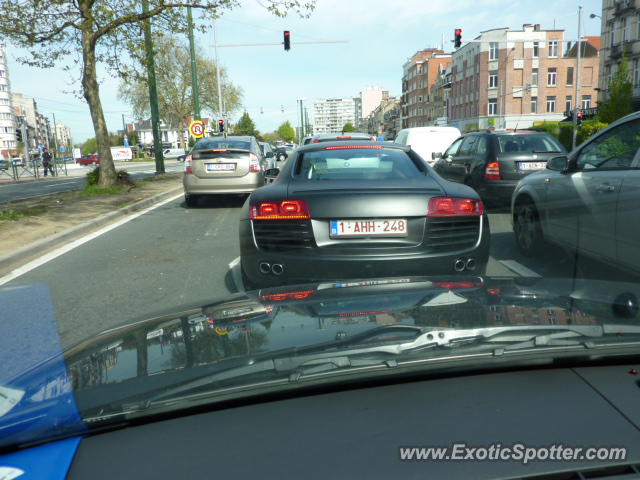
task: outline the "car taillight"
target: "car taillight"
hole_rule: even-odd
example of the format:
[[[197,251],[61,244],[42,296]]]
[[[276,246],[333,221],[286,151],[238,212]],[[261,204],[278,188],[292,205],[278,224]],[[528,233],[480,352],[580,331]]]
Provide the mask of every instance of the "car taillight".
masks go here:
[[[485,178],[489,180],[501,180],[500,170],[500,166],[499,162],[492,162],[488,164],[487,165],[485,171]]]
[[[312,143],[320,143],[320,140],[318,139],[314,139],[313,138]]]
[[[259,172],[261,172],[261,167],[258,158],[254,153],[250,153],[250,164],[249,171],[254,173]]]
[[[323,148],[326,150],[334,150],[355,149],[381,149],[385,148],[381,145],[340,145],[338,146],[330,146]]]
[[[483,205],[481,201],[476,199],[472,199],[455,197],[434,197],[429,200],[428,211],[427,217],[449,217],[472,216],[481,216],[483,213]]]
[[[305,290],[303,291],[299,291],[280,293],[261,295],[260,298],[261,301],[268,301],[275,302],[287,300],[302,300],[307,298],[315,294],[317,290]]]
[[[370,138],[371,141],[375,141],[378,139],[374,136],[373,136],[371,137]]]
[[[193,170],[192,163],[193,156],[190,154],[185,157],[185,168],[184,173],[187,174],[193,174]]]
[[[310,215],[307,203],[303,200],[284,200],[277,202],[262,202],[256,205],[250,206],[250,219],[255,220],[299,219],[309,219]]]
[[[433,286],[441,287],[446,289],[465,288],[473,288],[478,287],[483,285],[483,282],[433,282],[432,285]]]
[[[340,140],[343,140],[350,139],[353,137],[349,136],[337,136],[336,138]]]

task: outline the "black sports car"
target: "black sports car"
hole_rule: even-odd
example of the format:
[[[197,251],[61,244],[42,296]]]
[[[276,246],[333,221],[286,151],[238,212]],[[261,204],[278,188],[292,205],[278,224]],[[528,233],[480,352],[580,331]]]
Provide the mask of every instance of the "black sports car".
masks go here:
[[[342,142],[310,144],[297,149],[281,170],[272,168],[264,174],[277,177],[274,182],[253,192],[242,209],[239,230],[242,268],[245,281],[250,286],[266,286],[313,280],[319,281],[378,276],[465,273],[484,274],[489,254],[489,223],[482,204],[476,192],[469,187],[442,179],[409,147],[388,143],[383,144],[364,141]]]

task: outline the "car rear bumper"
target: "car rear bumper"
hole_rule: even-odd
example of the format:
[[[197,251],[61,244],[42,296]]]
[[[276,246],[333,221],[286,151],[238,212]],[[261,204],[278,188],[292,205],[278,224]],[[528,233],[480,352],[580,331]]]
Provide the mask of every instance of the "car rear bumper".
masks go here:
[[[183,175],[183,186],[186,194],[220,194],[243,193],[250,193],[266,184],[262,173],[250,173],[242,177],[235,177],[216,179],[204,178],[200,178],[194,175]]]
[[[337,280],[356,278],[465,274],[484,275],[489,256],[489,229],[486,217],[483,223],[487,226],[482,229],[480,240],[475,247],[459,251],[442,253],[425,253],[378,255],[335,255],[319,254],[312,249],[273,251],[266,251],[258,248],[254,239],[250,221],[240,221],[240,244],[242,268],[246,276],[253,285],[263,287],[316,281]],[[464,270],[456,270],[455,263],[461,259],[465,265]],[[277,274],[273,272],[273,265],[282,266],[282,274]],[[261,264],[269,264],[269,272],[261,271]],[[475,267],[467,266],[469,259],[474,263]]]

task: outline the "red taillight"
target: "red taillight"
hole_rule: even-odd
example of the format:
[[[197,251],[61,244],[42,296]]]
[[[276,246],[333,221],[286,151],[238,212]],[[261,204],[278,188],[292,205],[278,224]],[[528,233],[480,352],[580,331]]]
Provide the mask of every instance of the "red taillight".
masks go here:
[[[303,200],[286,200],[278,202],[264,202],[250,206],[250,219],[255,220],[299,219],[309,219],[310,215],[307,203]]]
[[[454,197],[434,197],[429,200],[428,211],[427,217],[446,217],[451,216],[455,217],[462,216],[481,216],[483,213],[483,205],[480,200]]]
[[[373,136],[371,137],[370,138],[371,141],[375,141],[378,139],[374,136]]]
[[[498,288],[491,288],[493,289],[488,289],[487,292],[491,295],[499,295],[501,294],[501,290]]]
[[[492,162],[488,164],[487,165],[485,171],[485,178],[489,180],[501,180],[500,170],[500,166],[499,162]]]
[[[313,138],[312,143],[320,143],[320,140],[318,139],[314,139]]]
[[[261,172],[261,167],[258,158],[254,153],[250,153],[250,164],[249,171],[253,173]]]
[[[343,140],[350,139],[353,137],[349,136],[337,136],[336,138],[340,140]]]
[[[379,145],[340,145],[338,146],[331,146],[325,147],[325,150],[334,150],[355,149],[383,149],[383,146]]]
[[[480,282],[433,282],[432,285],[435,286],[444,288],[448,289],[463,288],[471,288],[478,287],[484,285]]]
[[[185,168],[184,173],[187,174],[193,174],[192,160],[193,156],[190,154],[185,157]]]
[[[288,292],[273,294],[261,295],[260,298],[261,301],[270,301],[275,302],[287,300],[302,300],[307,298],[311,296],[316,293],[316,290],[307,290],[303,291]]]

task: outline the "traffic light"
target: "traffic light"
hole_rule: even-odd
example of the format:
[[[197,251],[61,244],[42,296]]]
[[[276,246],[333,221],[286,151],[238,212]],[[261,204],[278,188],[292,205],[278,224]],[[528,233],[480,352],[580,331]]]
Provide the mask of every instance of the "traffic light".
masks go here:
[[[584,118],[584,113],[580,111],[578,111],[577,115],[577,119],[576,121],[577,125],[581,125]]]
[[[290,49],[290,31],[286,30],[284,32],[284,49],[285,51],[289,51]]]
[[[225,128],[225,123],[223,119],[219,119],[221,120],[218,120],[218,128],[220,133],[224,132]]]
[[[462,29],[460,28],[456,28],[454,32],[454,44],[455,48],[460,48],[462,39]]]
[[[18,129],[15,130],[15,133],[17,142],[23,142],[22,130],[18,128]]]

